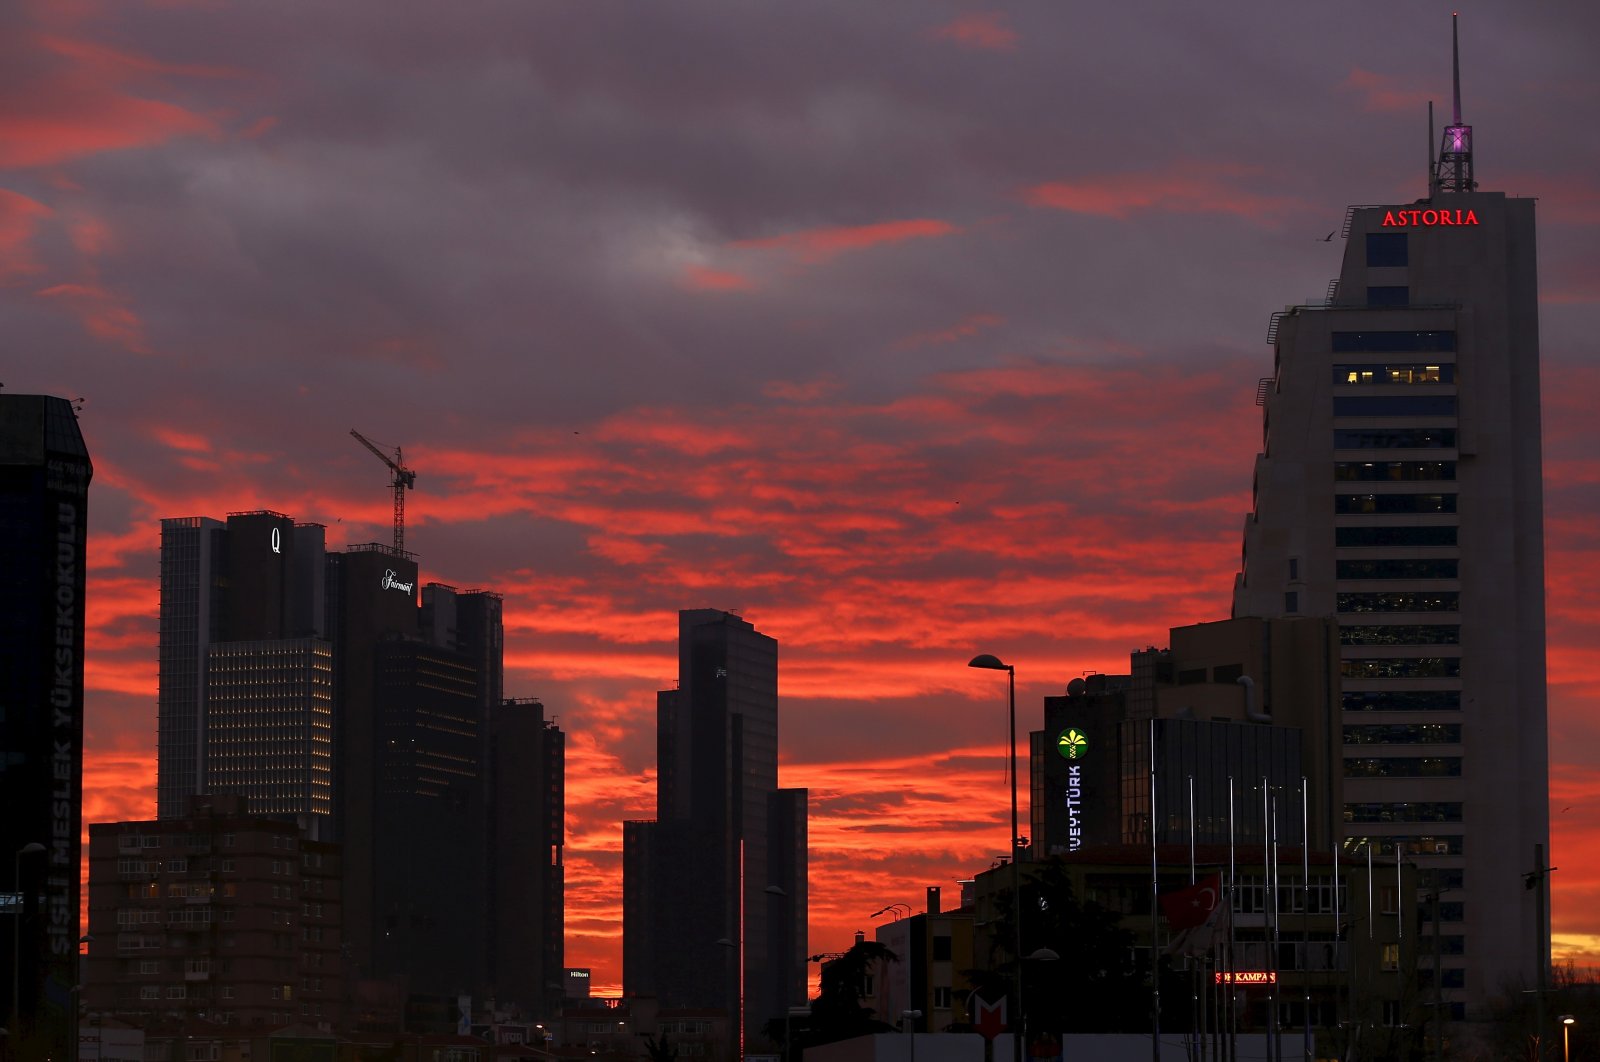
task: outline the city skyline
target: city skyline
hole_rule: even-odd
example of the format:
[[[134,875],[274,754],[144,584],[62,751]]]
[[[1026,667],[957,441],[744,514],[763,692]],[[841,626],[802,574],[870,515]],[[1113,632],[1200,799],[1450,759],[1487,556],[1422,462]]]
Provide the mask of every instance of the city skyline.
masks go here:
[[[1148,15],[952,5],[820,6],[805,16],[700,3],[663,13],[598,11],[372,19],[359,3],[281,23],[260,11],[19,6],[4,36],[34,88],[0,88],[0,300],[16,352],[0,377],[8,392],[85,396],[80,423],[95,461],[89,537],[86,822],[154,816],[157,549],[160,517],[265,507],[328,525],[328,549],[390,539],[387,475],[346,435],[351,426],[404,454],[418,476],[407,515],[423,578],[504,592],[507,696],[538,696],[568,736],[567,965],[595,967],[597,989],[620,984],[621,821],[654,813],[654,696],[675,674],[677,609],[734,608],[785,647],[779,785],[811,790],[811,951],[837,950],[881,908],[984,868],[1007,844],[1004,687],[964,663],[984,651],[1017,665],[1019,725],[1038,726],[1041,700],[1087,669],[1113,673],[1170,627],[1226,617],[1260,428],[1254,382],[1271,373],[1268,314],[1326,294],[1349,203],[1406,203],[1425,194],[1426,101],[1449,116],[1449,8],[1284,11],[1267,3]],[[1595,147],[1570,132],[1596,88],[1583,45],[1600,31],[1594,11],[1503,6],[1463,13],[1461,85],[1482,187],[1540,199],[1555,951],[1600,963],[1600,870],[1582,852],[1599,827],[1600,701],[1593,523],[1600,477],[1586,416],[1600,385],[1588,335],[1600,282],[1588,254],[1600,216]]]

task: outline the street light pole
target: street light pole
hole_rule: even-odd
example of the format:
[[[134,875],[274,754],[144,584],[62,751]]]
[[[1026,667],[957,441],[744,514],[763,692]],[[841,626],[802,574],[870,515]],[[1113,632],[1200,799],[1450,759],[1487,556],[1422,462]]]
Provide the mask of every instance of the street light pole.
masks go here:
[[[1562,1015],[1559,1019],[1562,1024],[1563,1034],[1563,1062],[1570,1062],[1570,1028],[1577,1022],[1573,1015],[1568,1014]]]
[[[1016,770],[1016,707],[1014,666],[1002,662],[992,654],[980,654],[969,662],[969,667],[988,670],[1005,670],[1008,675],[1008,699],[1011,830],[1010,852],[1014,931],[1013,950],[1015,969],[1013,984],[1015,1009],[1010,1021],[1013,1043],[1013,1062],[1022,1062],[1023,1001],[1023,968],[1021,942],[1021,928],[1022,910],[1019,861],[1018,781]]]

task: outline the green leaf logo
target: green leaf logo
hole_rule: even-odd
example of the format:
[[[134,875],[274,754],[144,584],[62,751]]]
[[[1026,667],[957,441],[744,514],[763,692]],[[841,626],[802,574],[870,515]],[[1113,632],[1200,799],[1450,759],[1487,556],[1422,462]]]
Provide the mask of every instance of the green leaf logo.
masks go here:
[[[1087,737],[1078,728],[1069,728],[1062,732],[1058,740],[1058,752],[1068,760],[1077,760],[1086,755],[1088,747]]]

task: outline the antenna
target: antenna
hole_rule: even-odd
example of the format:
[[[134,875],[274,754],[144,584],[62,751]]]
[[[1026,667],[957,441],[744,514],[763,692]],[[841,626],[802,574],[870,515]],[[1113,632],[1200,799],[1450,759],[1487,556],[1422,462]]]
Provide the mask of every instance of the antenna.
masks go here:
[[[1462,122],[1461,113],[1458,15],[1452,13],[1453,89],[1453,123],[1445,129],[1438,160],[1434,173],[1433,189],[1438,192],[1472,192],[1476,187],[1473,172],[1472,127]]]
[[[1434,150],[1434,123],[1433,102],[1429,99],[1428,106],[1428,140],[1427,144],[1428,156],[1428,197],[1430,201],[1438,191],[1437,175],[1437,168]]]

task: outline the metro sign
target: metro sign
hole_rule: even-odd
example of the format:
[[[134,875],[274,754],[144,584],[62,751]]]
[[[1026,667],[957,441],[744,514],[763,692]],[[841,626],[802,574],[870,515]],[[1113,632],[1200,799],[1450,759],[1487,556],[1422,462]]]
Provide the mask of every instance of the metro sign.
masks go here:
[[[1407,209],[1386,211],[1381,227],[1439,227],[1468,225],[1475,226],[1481,224],[1474,210],[1468,209],[1430,209]]]

